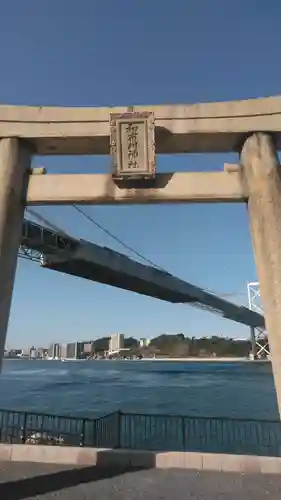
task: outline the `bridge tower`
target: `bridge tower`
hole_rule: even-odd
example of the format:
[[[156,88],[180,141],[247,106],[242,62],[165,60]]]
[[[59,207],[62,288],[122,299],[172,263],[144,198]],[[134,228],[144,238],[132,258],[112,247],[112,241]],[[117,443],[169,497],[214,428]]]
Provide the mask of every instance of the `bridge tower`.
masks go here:
[[[263,328],[256,327],[258,328],[251,327],[250,330],[251,334],[252,350],[252,354],[255,359],[265,356],[269,356],[270,352],[267,334],[266,330]],[[260,286],[259,282],[247,282],[247,287],[248,305],[249,309],[257,312],[260,314],[264,315],[263,307],[261,299],[260,290]]]

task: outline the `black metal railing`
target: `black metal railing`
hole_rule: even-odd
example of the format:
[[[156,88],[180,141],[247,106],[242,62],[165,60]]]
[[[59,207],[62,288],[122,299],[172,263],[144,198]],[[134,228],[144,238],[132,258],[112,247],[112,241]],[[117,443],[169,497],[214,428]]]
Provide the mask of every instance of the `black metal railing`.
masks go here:
[[[94,419],[63,416],[6,410],[0,410],[0,442],[76,446],[83,446],[109,448],[136,449],[142,449],[160,451],[195,451],[215,453],[228,453],[273,456],[281,456],[281,421],[265,420],[197,417],[162,415],[132,414],[119,411],[106,416]]]
[[[79,445],[83,446],[85,439],[85,430],[88,420],[69,417],[36,413],[4,410],[0,410],[0,438],[2,442],[40,444],[45,443],[54,445],[56,444]]]
[[[275,456],[281,456],[281,423],[277,421],[253,420],[222,418],[192,417],[178,416],[121,414],[120,448],[127,448],[159,450],[179,450],[215,453],[230,453]]]

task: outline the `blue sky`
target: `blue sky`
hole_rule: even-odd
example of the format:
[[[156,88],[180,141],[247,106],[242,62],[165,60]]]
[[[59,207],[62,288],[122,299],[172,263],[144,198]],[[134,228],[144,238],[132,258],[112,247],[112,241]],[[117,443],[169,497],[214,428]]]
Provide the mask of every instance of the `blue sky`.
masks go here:
[[[267,96],[280,93],[281,72],[280,57],[280,25],[281,3],[277,0],[176,0],[170,1],[90,0],[10,0],[1,4],[0,31],[1,62],[0,99],[3,104],[82,106],[178,103],[188,103]],[[35,263],[19,260],[13,300],[7,346],[44,345],[54,340],[93,338],[118,332],[136,336],[154,336],[165,332],[192,335],[222,334],[243,337],[249,332],[246,328],[184,305],[174,305],[41,269]],[[176,275],[218,293],[240,293],[232,299],[246,304],[246,282],[255,280],[256,276],[245,205],[176,205],[172,206],[86,207],[87,213],[143,254]],[[70,207],[53,208],[41,207],[37,210],[57,225],[77,236],[124,251],[121,247],[80,216]],[[237,161],[236,155],[188,155],[159,157],[157,170],[221,170],[225,161]],[[106,172],[109,158],[86,157],[34,158],[34,164],[47,166],[49,172]]]

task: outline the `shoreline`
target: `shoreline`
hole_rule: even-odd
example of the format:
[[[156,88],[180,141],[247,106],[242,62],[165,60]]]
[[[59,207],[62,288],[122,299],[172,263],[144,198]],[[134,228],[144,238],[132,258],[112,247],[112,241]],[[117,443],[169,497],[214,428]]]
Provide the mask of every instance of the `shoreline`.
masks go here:
[[[263,362],[268,362],[271,361],[266,359],[264,360],[253,360],[248,358],[238,357],[203,357],[199,357],[177,358],[171,358],[159,357],[157,358],[143,358],[139,361],[158,361],[179,362],[254,362],[252,361],[258,362],[256,361]]]
[[[111,360],[106,358],[96,359],[75,359],[69,358],[53,360],[51,359],[39,359],[17,358],[4,358],[4,360],[15,361],[23,360],[26,361],[53,361],[68,362],[72,362],[107,361],[135,361],[142,362],[140,361],[161,362],[170,362],[193,363],[232,363],[239,363],[254,362],[270,362],[270,359],[264,359],[254,360],[249,358],[239,357],[189,357],[185,358],[159,357],[153,358],[149,357],[143,357],[145,358],[131,360],[129,359],[124,359],[116,358]]]

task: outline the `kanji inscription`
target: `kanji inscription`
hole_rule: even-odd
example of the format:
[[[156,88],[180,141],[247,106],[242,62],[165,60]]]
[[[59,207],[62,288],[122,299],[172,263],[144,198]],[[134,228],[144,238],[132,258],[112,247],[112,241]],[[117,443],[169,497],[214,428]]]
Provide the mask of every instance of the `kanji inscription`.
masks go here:
[[[142,112],[130,112],[123,114],[115,114],[111,115],[110,129],[111,133],[111,149],[112,163],[114,170],[114,176],[119,177],[133,177],[150,178],[155,176],[155,152],[154,129],[154,119],[152,113]]]

